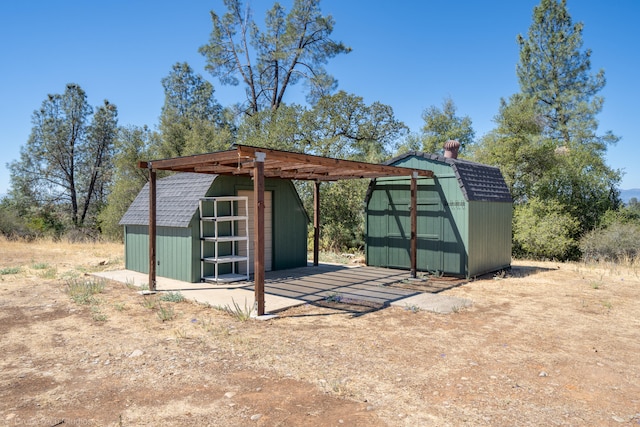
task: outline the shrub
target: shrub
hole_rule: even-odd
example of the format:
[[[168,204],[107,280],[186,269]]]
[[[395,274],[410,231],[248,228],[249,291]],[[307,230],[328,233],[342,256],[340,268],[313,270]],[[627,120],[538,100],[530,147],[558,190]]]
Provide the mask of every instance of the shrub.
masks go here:
[[[516,247],[520,249],[524,255],[548,259],[569,259],[577,247],[577,243],[573,237],[579,226],[579,222],[569,214],[565,212],[563,206],[555,200],[541,200],[534,197],[525,204],[516,206],[514,213],[513,225],[514,241]]]
[[[640,225],[631,223],[619,222],[615,222],[604,228],[596,229],[586,233],[580,241],[580,247],[585,261],[613,261],[617,262],[637,258],[640,254]]]

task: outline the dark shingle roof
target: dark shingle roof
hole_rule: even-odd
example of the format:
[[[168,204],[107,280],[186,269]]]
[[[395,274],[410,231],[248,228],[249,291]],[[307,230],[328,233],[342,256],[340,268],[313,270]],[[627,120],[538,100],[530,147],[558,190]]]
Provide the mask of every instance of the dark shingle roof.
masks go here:
[[[190,173],[184,172],[157,181],[156,198],[156,212],[157,226],[176,227],[188,227],[189,223],[199,206],[199,199],[206,196],[208,191],[217,175]],[[140,192],[120,221],[119,225],[148,225],[149,217],[149,184],[147,183]]]
[[[468,201],[512,202],[512,198],[499,168],[470,161],[462,159],[453,159],[434,154],[412,151],[391,159],[384,163],[392,165],[408,157],[414,156],[445,163],[450,165],[457,179],[464,197]]]

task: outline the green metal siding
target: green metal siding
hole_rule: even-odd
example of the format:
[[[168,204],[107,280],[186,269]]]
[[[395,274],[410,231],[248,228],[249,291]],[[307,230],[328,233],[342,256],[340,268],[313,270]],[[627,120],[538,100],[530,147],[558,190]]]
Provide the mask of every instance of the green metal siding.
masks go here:
[[[196,277],[192,268],[193,250],[191,228],[157,227],[156,242],[157,276],[192,282],[199,280],[199,263]],[[125,265],[127,269],[144,273],[149,272],[148,226],[134,226],[128,225],[126,229],[125,238]]]
[[[469,276],[474,276],[509,267],[511,263],[512,221],[512,203],[506,203],[476,202],[471,202],[469,220],[470,228],[469,251],[472,255],[469,259]]]
[[[419,157],[407,157],[393,165],[421,169],[428,169],[434,172],[436,179],[418,179],[417,219],[418,223],[417,236],[418,240],[417,267],[420,271],[437,271],[460,276],[471,276],[508,267],[511,261],[511,223],[512,207],[510,203],[466,201],[453,171],[449,165]],[[368,201],[366,220],[366,231],[367,235],[365,252],[367,265],[410,269],[410,218],[409,213],[410,179],[377,179]]]
[[[417,268],[421,271],[435,271],[453,274],[464,274],[466,266],[466,253],[465,244],[467,237],[466,226],[461,229],[459,225],[465,218],[467,204],[458,188],[449,189],[449,198],[444,195],[443,187],[451,187],[450,180],[418,179],[417,215]],[[410,217],[409,180],[378,180],[368,204],[366,229],[367,235],[365,251],[368,265],[396,268],[410,268]]]

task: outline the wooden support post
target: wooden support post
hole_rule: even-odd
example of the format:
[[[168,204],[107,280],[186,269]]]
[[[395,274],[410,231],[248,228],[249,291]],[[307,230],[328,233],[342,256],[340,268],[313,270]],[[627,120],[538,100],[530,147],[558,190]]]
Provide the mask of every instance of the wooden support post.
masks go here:
[[[148,286],[150,292],[156,292],[156,172],[152,168],[151,163],[148,164],[149,174],[149,224],[148,228],[149,238],[149,271]]]
[[[264,210],[265,206],[264,201],[264,163],[266,154],[261,152],[255,152],[256,156],[253,169],[254,189],[254,283],[255,299],[257,303],[257,315],[261,316],[265,314],[264,279],[265,269],[265,231]]]
[[[410,260],[411,264],[410,277],[415,279],[417,276],[417,208],[417,174],[415,171],[411,177],[410,195],[411,199],[410,214],[411,230],[410,253]]]
[[[314,267],[319,265],[319,250],[320,228],[320,182],[315,180],[314,185],[314,235],[313,262]]]

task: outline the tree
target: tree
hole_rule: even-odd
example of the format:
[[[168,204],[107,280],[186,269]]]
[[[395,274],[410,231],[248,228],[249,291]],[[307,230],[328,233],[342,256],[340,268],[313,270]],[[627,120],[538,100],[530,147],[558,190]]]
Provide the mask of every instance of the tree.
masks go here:
[[[426,109],[422,115],[424,122],[422,129],[422,150],[429,153],[435,153],[441,151],[445,142],[452,139],[459,141],[461,145],[460,150],[462,151],[473,143],[475,135],[470,117],[466,116],[462,117],[456,116],[456,106],[451,98],[446,98],[442,104],[442,108],[432,106]]]
[[[89,216],[97,212],[96,202],[104,197],[105,184],[108,180],[109,163],[117,121],[117,108],[106,100],[103,106],[98,107],[94,116],[84,91],[78,84],[67,84],[65,93],[49,95],[40,108],[34,112],[32,118],[33,128],[26,146],[22,147],[20,159],[9,164],[13,194],[19,198],[28,198],[31,205],[61,208],[68,216],[72,225],[78,227],[84,226]]]
[[[137,162],[158,157],[159,142],[160,138],[159,134],[146,127],[128,126],[119,129],[115,143],[115,149],[116,153],[113,159],[113,176],[106,207],[99,213],[98,222],[102,234],[108,238],[121,240],[123,235],[123,229],[118,223],[148,179],[148,172],[137,167]]]
[[[557,167],[554,142],[542,136],[542,126],[536,110],[536,99],[520,94],[515,94],[508,100],[501,100],[499,112],[494,119],[498,126],[483,137],[473,153],[476,161],[499,166],[515,203],[526,203],[528,199],[535,196],[540,188],[544,186],[551,170]]]
[[[159,153],[161,157],[174,157],[215,151],[227,148],[231,144],[233,131],[230,121],[226,118],[225,111],[215,98],[213,85],[194,73],[193,69],[186,63],[178,63],[173,66],[169,75],[162,80],[165,96],[165,101],[161,111],[160,128],[162,139]]]
[[[209,43],[200,47],[200,53],[207,58],[207,70],[223,84],[238,85],[241,81],[246,90],[247,102],[245,112],[251,116],[265,108],[275,111],[281,106],[288,88],[302,81],[308,86],[308,100],[313,101],[331,92],[337,85],[336,80],[326,72],[324,65],[331,57],[351,51],[345,45],[330,38],[334,24],[332,17],[322,15],[319,8],[319,0],[295,0],[289,13],[277,2],[267,13],[263,31],[253,21],[250,7],[244,8],[241,0],[223,0],[228,11],[221,17],[212,10],[211,15],[213,27]]]
[[[620,179],[620,173],[608,167],[604,158],[608,146],[617,142],[619,138],[609,131],[602,135],[597,134],[598,123],[596,116],[602,109],[604,99],[596,94],[605,86],[604,70],[600,70],[596,75],[591,74],[590,50],[582,50],[583,23],[573,24],[566,7],[566,0],[541,0],[541,4],[534,8],[533,21],[528,33],[528,38],[519,35],[520,55],[517,71],[522,94],[535,99],[537,116],[541,118],[542,135],[555,145],[559,166],[546,173],[552,176],[546,188],[539,188],[539,197],[554,197],[580,221],[579,234],[596,227],[600,217],[608,210],[617,207],[620,203],[616,187]]]
[[[322,97],[317,103],[310,107],[295,105],[282,105],[275,111],[265,110],[245,119],[238,129],[238,143],[273,148],[310,154],[358,161],[379,162],[386,160],[393,151],[395,142],[409,131],[402,121],[396,120],[392,107],[376,102],[369,105],[360,97],[340,91],[335,94]],[[344,250],[362,246],[364,225],[363,203],[368,180],[345,180],[332,183],[323,183],[321,187],[321,208],[323,215],[322,248]],[[304,204],[309,211],[313,211],[313,192],[309,183],[301,182],[296,184]]]

